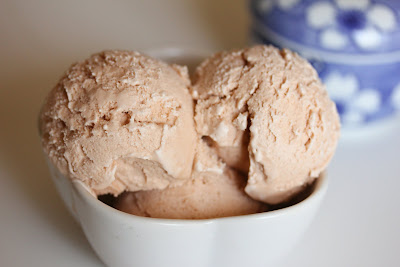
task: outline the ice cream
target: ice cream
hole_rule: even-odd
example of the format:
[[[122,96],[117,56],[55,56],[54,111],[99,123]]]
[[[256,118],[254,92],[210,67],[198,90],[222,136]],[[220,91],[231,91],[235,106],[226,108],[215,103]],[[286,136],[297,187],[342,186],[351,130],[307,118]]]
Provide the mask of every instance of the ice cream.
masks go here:
[[[184,185],[177,187],[167,188],[163,190],[155,190],[132,192],[125,193],[119,197],[115,207],[120,210],[134,215],[157,218],[184,219],[204,219],[243,215],[256,213],[264,211],[265,205],[252,199],[244,193],[245,179],[232,169],[227,168],[221,175],[214,172],[195,172],[191,180],[187,181]]]
[[[40,128],[43,147],[51,163],[70,179],[82,181],[94,195],[111,194],[117,197],[116,208],[136,215],[162,218],[201,219],[249,214],[267,210],[267,204],[277,204],[288,201],[316,178],[326,167],[334,153],[339,135],[339,117],[315,71],[310,64],[296,54],[287,50],[279,50],[271,46],[257,46],[252,48],[218,53],[207,59],[198,67],[191,83],[186,67],[170,65],[135,52],[123,51],[107,51],[96,54],[84,61],[72,65],[48,96],[40,115]]]
[[[193,102],[188,89],[190,82],[186,68],[174,65],[170,65],[135,52],[123,51],[106,51],[93,55],[88,59],[73,65],[69,69],[50,93],[42,109],[40,117],[40,127],[43,147],[51,162],[72,179],[77,179],[83,182],[97,194],[111,193],[117,195],[124,191],[162,189],[191,178],[192,168],[197,139],[193,119]]]
[[[192,94],[196,100],[195,115],[196,128],[199,134],[208,140],[218,152],[220,157],[232,167],[248,173],[248,180],[245,191],[254,199],[272,204],[276,204],[287,200],[299,192],[325,169],[334,153],[339,135],[339,118],[334,104],[329,98],[316,72],[308,62],[289,50],[279,50],[271,46],[256,46],[248,49],[217,53],[204,61],[197,69],[194,76]],[[244,160],[248,156],[248,161]]]
[[[266,210],[266,205],[252,199],[244,193],[244,188],[246,181],[245,176],[241,175],[236,171],[226,166],[221,162],[207,145],[200,143],[198,152],[196,156],[193,175],[191,179],[186,181],[184,185],[176,187],[171,187],[161,190],[155,190],[132,192],[128,192],[121,195],[117,200],[115,207],[122,211],[136,215],[149,217],[177,219],[204,219],[251,214]]]

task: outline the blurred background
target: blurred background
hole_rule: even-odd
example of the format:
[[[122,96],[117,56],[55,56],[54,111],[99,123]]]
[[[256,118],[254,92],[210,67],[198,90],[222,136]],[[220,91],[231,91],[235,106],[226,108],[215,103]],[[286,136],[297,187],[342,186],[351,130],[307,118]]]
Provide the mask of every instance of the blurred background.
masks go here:
[[[0,221],[0,266],[102,266],[77,225],[64,207],[52,184],[42,155],[37,130],[37,118],[41,103],[62,74],[72,63],[104,49],[125,49],[142,51],[165,47],[171,47],[212,52],[224,49],[239,48],[251,44],[251,21],[248,1],[234,0],[173,0],[163,1],[115,0],[55,1],[1,0],[0,5],[0,33],[1,39],[0,64],[0,210],[2,214]],[[341,142],[337,153],[330,167],[331,182],[329,191],[320,213],[300,244],[282,261],[281,266],[398,266],[400,259],[398,252],[400,245],[400,213],[398,207],[400,200],[398,189],[400,185],[400,122],[395,121],[385,128],[348,135]]]

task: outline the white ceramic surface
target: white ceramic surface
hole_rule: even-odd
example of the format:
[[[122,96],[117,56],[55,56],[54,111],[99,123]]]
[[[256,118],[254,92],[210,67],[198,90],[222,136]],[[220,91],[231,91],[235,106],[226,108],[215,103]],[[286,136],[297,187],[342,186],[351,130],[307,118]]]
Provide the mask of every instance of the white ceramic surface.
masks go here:
[[[81,226],[90,244],[101,259],[109,266],[121,267],[126,266],[154,267],[161,266],[187,266],[200,267],[239,266],[272,266],[292,248],[302,235],[314,216],[327,189],[327,181],[325,176],[317,182],[315,190],[308,198],[293,206],[279,210],[257,214],[242,216],[202,220],[183,220],[147,218],[135,216],[121,212],[99,201],[79,182],[72,182],[62,174],[48,161],[52,178],[61,197],[71,213]]]
[[[111,208],[98,200],[79,182],[72,182],[60,173],[56,168],[49,164],[53,180],[67,207],[80,224],[88,240],[100,258],[109,266],[246,266],[270,266],[289,251],[306,229],[318,208],[327,187],[326,177],[319,181],[313,194],[305,200],[291,207],[266,213],[225,218],[202,220],[177,220],[146,218],[130,215]]]

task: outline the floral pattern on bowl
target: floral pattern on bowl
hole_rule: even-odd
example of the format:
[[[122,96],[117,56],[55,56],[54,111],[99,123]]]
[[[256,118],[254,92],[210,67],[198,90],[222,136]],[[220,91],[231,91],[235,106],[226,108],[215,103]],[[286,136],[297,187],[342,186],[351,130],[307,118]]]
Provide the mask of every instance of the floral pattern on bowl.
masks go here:
[[[376,0],[251,0],[250,7],[253,19],[252,34],[253,41],[259,43],[269,43],[277,46],[289,48],[298,52],[308,59],[318,71],[321,78],[326,85],[331,98],[335,101],[343,123],[345,127],[362,125],[389,117],[400,110],[400,74],[400,20],[399,16],[400,6],[400,1]]]

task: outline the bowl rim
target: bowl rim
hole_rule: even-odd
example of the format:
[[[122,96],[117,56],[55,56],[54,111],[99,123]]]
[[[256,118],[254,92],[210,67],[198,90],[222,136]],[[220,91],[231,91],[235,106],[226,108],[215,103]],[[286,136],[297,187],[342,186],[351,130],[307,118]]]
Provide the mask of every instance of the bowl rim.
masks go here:
[[[81,181],[77,180],[72,181],[72,189],[86,202],[105,213],[116,218],[119,217],[125,221],[169,225],[200,225],[218,223],[223,223],[242,222],[246,220],[265,220],[283,216],[289,213],[295,213],[301,210],[324,195],[329,184],[326,172],[322,172],[315,182],[315,186],[311,194],[301,201],[293,205],[279,209],[258,213],[243,215],[204,219],[179,219],[157,218],[138,216],[121,211],[106,204],[99,200]],[[69,177],[62,176],[66,179]]]

